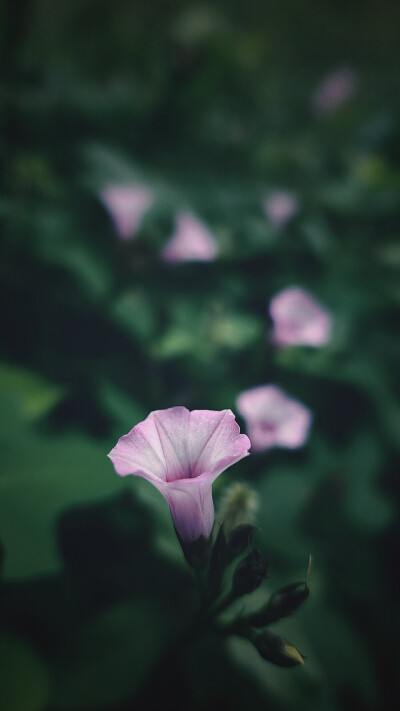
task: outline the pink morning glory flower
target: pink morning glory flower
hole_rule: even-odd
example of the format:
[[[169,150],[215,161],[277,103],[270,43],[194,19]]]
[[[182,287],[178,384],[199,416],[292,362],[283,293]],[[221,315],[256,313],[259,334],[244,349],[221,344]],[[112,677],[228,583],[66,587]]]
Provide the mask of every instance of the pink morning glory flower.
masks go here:
[[[352,97],[357,87],[357,75],[352,69],[346,68],[341,68],[328,75],[317,88],[313,96],[313,107],[317,114],[326,114],[336,110]]]
[[[269,312],[274,324],[272,339],[276,346],[305,345],[317,347],[324,345],[330,340],[332,327],[332,319],[328,311],[303,289],[299,287],[290,287],[277,294],[271,301],[269,307]]]
[[[265,199],[263,203],[264,210],[267,217],[274,226],[278,228],[282,227],[298,212],[298,198],[290,191],[272,191]]]
[[[127,240],[133,237],[139,228],[142,218],[153,202],[153,193],[146,187],[139,184],[113,184],[105,187],[100,193],[101,200],[107,209],[113,221],[117,233],[122,239]]]
[[[214,508],[212,496],[212,483],[228,467],[247,455],[250,445],[249,438],[241,433],[231,410],[218,411],[200,410],[189,411],[184,407],[178,406],[167,409],[155,411],[120,439],[109,455],[118,474],[122,476],[131,474],[143,477],[153,484],[168,502],[176,532],[181,540],[188,543],[196,541],[202,536],[209,538],[214,524]]]
[[[286,395],[283,391],[273,385],[266,385],[253,388],[242,392],[237,399],[237,409],[246,421],[248,434],[254,451],[261,451],[274,447],[280,447],[294,449],[303,445],[307,438],[312,419],[310,411],[302,404]]]
[[[212,261],[217,256],[218,250],[217,244],[213,236],[205,225],[194,215],[189,211],[179,213],[176,219],[176,229],[162,251],[162,257],[164,261],[172,263],[191,261]]]

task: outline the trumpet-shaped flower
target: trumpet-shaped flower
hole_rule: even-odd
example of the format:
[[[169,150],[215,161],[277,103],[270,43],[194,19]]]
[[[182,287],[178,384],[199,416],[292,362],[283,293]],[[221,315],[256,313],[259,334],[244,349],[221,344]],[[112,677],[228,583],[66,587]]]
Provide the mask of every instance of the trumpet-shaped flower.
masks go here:
[[[212,482],[228,467],[248,454],[250,443],[246,435],[241,434],[233,414],[230,410],[219,411],[199,410],[190,411],[183,407],[178,406],[167,409],[155,411],[121,438],[109,454],[117,473],[123,476],[130,474],[143,477],[153,484],[168,502],[176,531],[181,541],[191,543],[203,536],[207,539],[211,533],[214,521],[214,508],[212,496]]]
[[[190,212],[181,212],[176,219],[176,229],[172,236],[165,246],[162,252],[162,257],[164,261],[172,263],[191,261],[212,261],[217,255],[218,249],[216,241],[205,225],[200,221]]]
[[[356,72],[349,68],[340,68],[327,76],[317,88],[313,96],[313,107],[317,114],[328,114],[339,108],[352,97],[356,90],[358,81]]]
[[[153,203],[153,194],[147,187],[137,184],[114,184],[106,187],[100,192],[100,196],[112,219],[117,233],[122,239],[127,240],[133,237],[136,232],[145,213]]]
[[[265,199],[263,203],[264,210],[267,217],[274,226],[278,228],[282,227],[294,217],[298,210],[298,198],[290,191],[279,191],[271,192]]]
[[[307,438],[312,419],[310,411],[301,403],[289,397],[277,387],[272,385],[266,385],[253,388],[242,392],[237,399],[237,409],[246,421],[248,434],[254,451],[262,451],[275,446],[292,449],[302,446]]]
[[[276,346],[299,345],[307,345],[316,347],[324,345],[330,340],[332,327],[332,318],[325,308],[320,305],[312,296],[299,287],[290,287],[279,293],[270,301],[269,312],[274,324],[272,339]]]

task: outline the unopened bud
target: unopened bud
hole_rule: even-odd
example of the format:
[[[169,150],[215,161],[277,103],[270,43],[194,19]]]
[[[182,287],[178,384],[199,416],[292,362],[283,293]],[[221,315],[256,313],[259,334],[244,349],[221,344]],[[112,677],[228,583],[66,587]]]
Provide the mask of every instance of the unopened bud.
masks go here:
[[[249,523],[241,523],[232,532],[229,538],[228,545],[228,553],[230,561],[242,554],[248,548],[257,527]]]
[[[237,597],[254,591],[262,582],[265,578],[267,569],[265,564],[261,560],[261,552],[257,549],[247,555],[237,566],[234,572],[232,584],[232,588],[233,594]]]
[[[250,624],[255,627],[262,627],[291,614],[306,600],[309,594],[309,590],[307,586],[304,582],[295,582],[287,585],[274,592],[268,601],[264,608],[252,614],[249,619]]]
[[[262,658],[272,663],[282,667],[293,667],[304,663],[303,657],[294,645],[280,635],[265,630],[261,633],[256,635],[252,640],[257,650]]]

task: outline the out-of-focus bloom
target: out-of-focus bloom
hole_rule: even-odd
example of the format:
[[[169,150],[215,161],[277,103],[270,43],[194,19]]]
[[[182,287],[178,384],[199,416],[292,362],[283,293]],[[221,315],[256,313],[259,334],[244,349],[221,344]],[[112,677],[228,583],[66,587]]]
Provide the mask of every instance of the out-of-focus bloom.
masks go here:
[[[181,212],[176,219],[176,229],[172,236],[162,251],[162,257],[164,261],[172,263],[190,261],[212,261],[217,256],[218,248],[216,241],[205,225],[200,221],[190,212]]]
[[[101,190],[100,196],[112,219],[117,233],[122,239],[127,240],[133,237],[137,231],[144,215],[152,204],[154,199],[151,190],[144,186],[139,184],[113,184],[107,186]]]
[[[264,210],[267,217],[274,226],[279,228],[284,226],[298,211],[298,200],[294,193],[287,191],[275,191],[270,193],[265,199],[263,203]]]
[[[269,312],[274,324],[272,339],[276,346],[299,345],[305,345],[317,347],[324,345],[330,340],[332,328],[332,319],[328,311],[303,289],[298,287],[290,287],[277,294],[271,301],[269,307]]]
[[[262,451],[275,446],[292,449],[302,446],[307,439],[312,419],[310,411],[301,403],[287,396],[284,392],[274,385],[267,385],[253,388],[241,393],[237,399],[237,409],[246,421],[248,434],[254,451]]]
[[[249,438],[241,433],[231,410],[218,411],[200,410],[189,411],[184,407],[177,406],[164,410],[155,411],[120,439],[109,455],[118,474],[124,476],[130,474],[141,476],[151,482],[161,493],[168,502],[176,531],[181,541],[191,543],[203,536],[208,539],[214,523],[214,509],[212,497],[212,483],[225,469],[247,455],[250,445]]]
[[[348,68],[341,68],[328,75],[317,88],[314,93],[312,101],[314,110],[319,114],[329,113],[336,110],[352,97],[356,90],[358,81],[356,72]]]

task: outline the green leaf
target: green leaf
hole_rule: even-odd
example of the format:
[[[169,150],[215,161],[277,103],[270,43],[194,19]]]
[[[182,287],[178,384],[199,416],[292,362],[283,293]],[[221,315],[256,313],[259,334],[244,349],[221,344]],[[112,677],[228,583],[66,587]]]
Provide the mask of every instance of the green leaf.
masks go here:
[[[4,364],[0,364],[0,396],[6,396],[12,398],[25,416],[29,419],[35,419],[47,414],[62,397],[64,393],[64,389],[57,385],[48,382],[39,376],[21,368]]]
[[[17,637],[3,634],[0,638],[0,708],[6,711],[43,711],[48,708],[49,692],[50,686],[49,671],[44,662],[29,643]]]
[[[156,659],[163,641],[163,624],[159,609],[146,602],[141,601],[134,603],[123,603],[109,609],[73,634],[62,655],[55,663],[55,677],[52,703],[60,711],[68,711],[111,706],[131,696],[144,680],[145,676]]]

